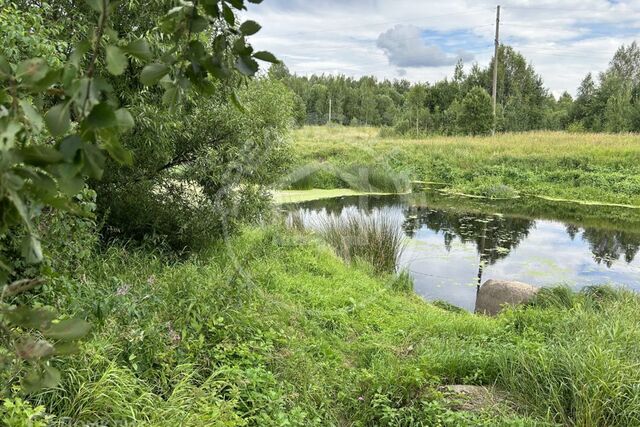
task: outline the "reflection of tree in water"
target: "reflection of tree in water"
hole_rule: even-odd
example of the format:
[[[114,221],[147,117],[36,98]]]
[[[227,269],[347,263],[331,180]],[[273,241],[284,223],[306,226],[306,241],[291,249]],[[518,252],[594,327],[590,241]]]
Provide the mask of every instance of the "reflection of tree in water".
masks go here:
[[[572,241],[574,240],[577,235],[580,231],[580,227],[572,224],[568,224],[567,226],[566,224],[566,231],[568,235],[569,235]]]
[[[452,211],[444,211],[415,206],[405,207],[406,200],[400,196],[367,196],[350,196],[340,198],[320,200],[289,205],[287,209],[307,209],[313,211],[325,210],[327,214],[340,215],[345,208],[355,208],[366,213],[379,209],[392,206],[403,210],[406,218],[402,228],[409,237],[413,237],[420,227],[425,226],[438,233],[442,233],[445,247],[449,251],[453,242],[457,237],[462,243],[474,242],[483,264],[492,264],[505,257],[527,237],[530,229],[535,225],[535,221],[520,218],[481,214],[468,214]],[[626,263],[631,263],[640,250],[640,233],[619,231],[596,228],[585,228],[581,238],[589,244],[595,262],[611,267],[615,261],[624,256]],[[574,224],[566,224],[566,232],[573,241],[584,228]]]
[[[527,237],[530,229],[535,225],[535,221],[525,219],[492,215],[465,214],[456,212],[450,212],[418,207],[408,207],[405,212],[406,219],[403,225],[403,229],[408,236],[413,237],[420,227],[425,226],[431,230],[443,234],[445,247],[450,250],[451,244],[456,237],[463,243],[474,243],[484,263],[493,264],[499,260],[505,258],[523,239]]]
[[[604,263],[607,267],[611,267],[615,261],[619,259],[623,255],[626,262],[631,263],[634,259],[640,248],[640,234],[629,233],[618,231],[591,228],[587,228],[581,237],[588,242],[595,261],[599,264]]]
[[[377,196],[368,195],[364,196],[349,196],[315,200],[298,203],[293,203],[286,206],[289,211],[300,209],[315,211],[320,211],[325,210],[327,214],[339,216],[346,209],[355,208],[366,213],[396,205],[400,208],[401,204],[401,200],[400,196]]]

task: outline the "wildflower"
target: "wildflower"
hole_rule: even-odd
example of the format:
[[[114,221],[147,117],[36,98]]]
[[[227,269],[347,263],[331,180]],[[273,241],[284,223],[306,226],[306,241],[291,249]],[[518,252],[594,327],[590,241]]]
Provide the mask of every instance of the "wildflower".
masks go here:
[[[167,322],[167,326],[169,337],[171,341],[174,345],[176,345],[181,341],[181,337],[179,333],[173,329],[171,322]]]
[[[115,294],[117,296],[123,296],[128,294],[131,287],[127,284],[124,285],[118,288]]]

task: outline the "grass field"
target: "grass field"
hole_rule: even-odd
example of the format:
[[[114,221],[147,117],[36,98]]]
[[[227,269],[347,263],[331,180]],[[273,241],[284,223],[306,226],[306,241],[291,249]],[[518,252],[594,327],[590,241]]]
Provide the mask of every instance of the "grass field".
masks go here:
[[[406,173],[414,180],[442,183],[453,191],[492,197],[510,196],[520,193],[583,201],[640,205],[640,136],[628,134],[619,135],[597,134],[573,134],[557,132],[540,132],[517,134],[504,134],[493,137],[449,137],[435,136],[423,139],[382,138],[376,128],[355,127],[306,127],[295,131],[293,135],[297,169],[314,164],[313,170],[318,169],[317,165],[331,165],[307,179],[309,187],[336,188],[343,186],[339,179],[332,177],[330,171],[355,165],[368,165],[373,169],[384,167],[399,173]]]
[[[197,259],[172,261],[157,253],[114,245],[73,273],[82,283],[62,274],[57,280],[58,304],[91,321],[94,330],[79,355],[56,362],[64,374],[60,386],[29,398],[35,404],[41,404],[63,424],[65,417],[77,423],[121,424],[159,426],[192,425],[240,426],[532,426],[536,425],[627,426],[640,424],[639,322],[640,300],[632,293],[602,289],[578,296],[565,289],[544,293],[535,306],[508,311],[496,318],[480,317],[464,312],[451,312],[428,303],[406,289],[406,276],[378,275],[367,264],[344,264],[329,248],[312,237],[275,226],[248,230]],[[477,411],[461,410],[457,398],[449,396],[439,387],[448,384],[476,384],[497,387],[507,401]]]
[[[409,276],[383,273],[356,257],[346,264],[317,235],[286,228],[277,217],[213,245],[210,249],[185,259],[162,253],[151,241],[142,247],[119,243],[90,249],[81,263],[60,264],[50,282],[34,298],[34,303],[52,305],[64,314],[87,319],[92,325],[91,336],[84,340],[80,352],[53,360],[62,373],[62,382],[53,388],[26,396],[29,405],[42,405],[42,409],[24,409],[18,399],[6,400],[0,408],[0,424],[8,426],[11,415],[44,411],[53,417],[34,426],[78,424],[165,426],[446,426],[640,426],[640,329],[640,296],[629,291],[594,286],[577,294],[564,287],[541,291],[533,303],[504,311],[497,317],[477,316],[443,304],[429,303],[414,294]],[[436,138],[422,141],[378,138],[376,129],[305,128],[295,133],[298,165],[314,162],[314,174],[306,182],[329,190],[311,192],[312,197],[359,193],[337,185],[347,180],[369,191],[374,183],[394,185],[407,179],[445,182],[451,190],[497,196],[513,192],[534,192],[548,196],[640,205],[639,196],[632,192],[640,166],[635,137],[541,133],[491,138]],[[534,212],[550,219],[563,218],[611,228],[638,228],[638,210],[576,204],[560,207],[538,198],[520,199],[519,216]],[[459,384],[485,386],[498,396],[491,405],[480,405],[449,393],[444,387]],[[499,202],[506,213],[512,200],[491,201],[469,197],[462,208],[487,213]],[[359,173],[378,166],[384,173],[331,176],[339,168]],[[291,192],[292,199],[307,199],[304,192]],[[436,207],[453,201],[442,196]]]

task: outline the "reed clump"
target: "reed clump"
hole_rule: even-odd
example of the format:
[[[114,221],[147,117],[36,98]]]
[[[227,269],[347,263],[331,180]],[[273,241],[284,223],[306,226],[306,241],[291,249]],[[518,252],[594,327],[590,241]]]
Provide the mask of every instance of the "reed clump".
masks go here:
[[[393,217],[381,211],[369,215],[361,213],[342,216],[330,215],[318,220],[316,227],[317,231],[322,238],[333,247],[337,254],[348,262],[362,260],[370,263],[377,272],[394,272],[401,256],[406,246],[404,235],[399,222],[395,221]]]

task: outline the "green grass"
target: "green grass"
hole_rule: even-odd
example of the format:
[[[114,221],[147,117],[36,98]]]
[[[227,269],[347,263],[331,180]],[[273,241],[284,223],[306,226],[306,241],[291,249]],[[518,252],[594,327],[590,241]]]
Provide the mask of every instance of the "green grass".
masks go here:
[[[580,426],[627,426],[640,424],[639,330],[640,302],[635,294],[600,289],[579,295],[568,293],[507,312],[494,319],[432,306],[410,292],[406,277],[379,276],[366,264],[347,265],[320,241],[275,226],[262,230],[251,229],[195,260],[172,261],[151,252],[114,245],[68,276],[60,275],[40,297],[90,320],[95,329],[79,354],[54,362],[64,373],[59,387],[28,397],[34,405],[41,404],[60,421],[67,417],[76,422],[160,426],[188,425],[253,426],[309,425],[326,426],[406,426],[547,425],[552,422]],[[496,384],[512,403],[478,413],[456,412],[438,389],[439,384]]]
[[[320,161],[341,168],[359,164],[384,164],[387,168],[400,174],[406,174],[414,180],[440,182],[454,191],[500,198],[519,193],[525,193],[576,200],[640,205],[640,137],[632,134],[613,135],[605,134],[574,134],[558,132],[539,132],[498,135],[494,137],[446,137],[436,136],[423,139],[406,139],[380,136],[376,128],[316,127],[305,127],[294,132],[297,169]],[[318,180],[316,188],[332,188],[332,182]]]
[[[403,193],[411,190],[411,183],[407,173],[392,170],[384,162],[376,161],[367,163],[356,163],[339,166],[326,163],[311,162],[307,164],[297,166],[279,185],[283,188],[293,190],[310,190],[316,188],[348,188],[357,192],[378,193]]]

